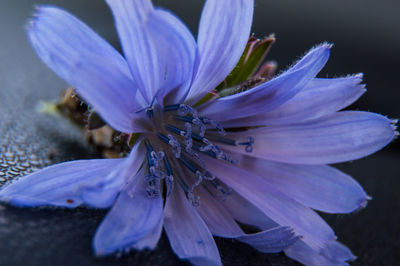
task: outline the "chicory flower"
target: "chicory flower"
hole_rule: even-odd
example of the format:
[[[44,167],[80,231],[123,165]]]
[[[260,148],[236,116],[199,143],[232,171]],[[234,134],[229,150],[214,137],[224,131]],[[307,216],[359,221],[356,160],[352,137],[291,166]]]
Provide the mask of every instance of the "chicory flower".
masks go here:
[[[123,56],[85,24],[67,12],[55,7],[41,6],[27,31],[32,45],[42,60],[61,77],[71,84],[108,124],[114,129],[131,135],[132,150],[127,158],[82,160],[67,162],[51,166],[15,181],[0,191],[1,200],[22,207],[49,205],[71,208],[81,205],[98,208],[111,208],[95,234],[93,245],[96,255],[108,255],[116,252],[156,247],[163,227],[177,256],[196,265],[221,265],[221,259],[212,235],[235,239],[249,244],[262,252],[285,252],[289,256],[308,265],[341,265],[353,258],[352,252],[336,241],[335,233],[314,210],[330,213],[348,213],[365,206],[368,197],[358,183],[349,176],[327,165],[360,158],[379,150],[390,142],[396,134],[391,120],[375,113],[356,111],[339,111],[358,99],[365,92],[360,75],[331,79],[315,78],[328,59],[331,45],[323,44],[311,49],[303,58],[282,74],[242,92],[224,97],[204,97],[221,83],[234,68],[242,54],[250,34],[253,12],[253,0],[207,0],[202,13],[197,41],[182,22],[167,11],[153,7],[150,0],[106,0],[114,16],[123,51]],[[258,227],[259,233],[246,234],[238,222]]]

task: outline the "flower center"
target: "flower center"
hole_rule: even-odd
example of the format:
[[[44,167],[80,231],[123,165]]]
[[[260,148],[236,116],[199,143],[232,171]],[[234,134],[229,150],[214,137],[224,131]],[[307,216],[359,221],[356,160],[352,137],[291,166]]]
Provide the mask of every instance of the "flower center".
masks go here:
[[[195,206],[200,205],[200,198],[194,194],[194,189],[201,184],[205,186],[213,186],[219,193],[223,200],[230,194],[231,189],[217,179],[207,170],[207,166],[201,158],[204,155],[236,165],[238,161],[233,159],[225,152],[219,148],[218,144],[232,145],[234,146],[243,145],[247,153],[253,151],[254,138],[249,136],[246,142],[239,142],[233,139],[227,138],[225,129],[218,123],[206,117],[200,117],[195,109],[185,104],[166,105],[162,110],[155,107],[150,107],[145,110],[148,117],[152,122],[153,130],[145,135],[145,143],[147,150],[147,163],[148,173],[146,177],[148,184],[147,191],[150,196],[158,196],[162,194],[167,198],[177,183],[185,193],[189,201]]]

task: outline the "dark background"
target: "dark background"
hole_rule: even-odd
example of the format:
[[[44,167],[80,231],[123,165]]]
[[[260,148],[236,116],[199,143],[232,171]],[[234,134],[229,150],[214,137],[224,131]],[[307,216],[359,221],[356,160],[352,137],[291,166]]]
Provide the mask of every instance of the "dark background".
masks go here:
[[[335,43],[329,62],[320,77],[333,77],[360,72],[364,73],[368,91],[352,108],[385,114],[391,118],[400,118],[399,92],[400,32],[400,2],[396,0],[337,0],[333,1],[313,0],[256,0],[253,31],[259,38],[274,33],[278,39],[267,59],[277,61],[281,71],[316,44],[326,41]],[[83,141],[79,130],[64,120],[37,113],[34,108],[40,100],[55,100],[67,85],[41,63],[28,44],[24,32],[24,27],[32,12],[35,4],[43,3],[57,5],[70,11],[86,22],[119,49],[118,41],[110,12],[102,0],[71,0],[65,1],[1,0],[0,8],[0,183],[44,165],[61,161],[91,157],[92,153]],[[91,237],[106,212],[81,208],[76,210],[48,209],[18,209],[0,204],[0,265],[186,265],[174,256],[164,235],[155,251],[133,252],[118,259],[113,257],[104,259],[93,258],[91,251]],[[340,240],[351,248],[358,258],[352,265],[400,265],[400,245],[399,140],[375,155],[353,162],[342,164],[337,166],[356,178],[373,198],[365,209],[350,215],[323,215],[336,231]],[[281,254],[262,254],[245,245],[229,240],[217,239],[223,263],[227,265],[298,265]],[[188,25],[192,32],[196,32],[203,1],[158,0],[153,2],[175,12]]]

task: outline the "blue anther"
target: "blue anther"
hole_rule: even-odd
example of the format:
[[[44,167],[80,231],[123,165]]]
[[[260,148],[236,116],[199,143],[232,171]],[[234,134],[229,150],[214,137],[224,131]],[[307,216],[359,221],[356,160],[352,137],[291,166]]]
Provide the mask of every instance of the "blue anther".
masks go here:
[[[148,187],[147,185],[146,191],[149,197],[155,198],[156,197],[160,196],[159,180],[152,180],[148,182]]]
[[[195,173],[197,178],[196,182],[192,185],[191,190],[191,191],[197,186],[201,183],[204,177],[204,175],[199,171],[198,171]]]
[[[152,165],[156,168],[159,168],[160,164],[160,162],[164,157],[165,156],[164,152],[161,151],[157,152],[153,151],[150,153]]]
[[[226,133],[223,127],[218,123],[211,119],[206,118],[203,117],[199,119],[205,124],[208,125],[208,124],[212,126],[216,129],[217,129],[218,133],[223,136],[227,135],[226,134]]]
[[[193,149],[197,151],[201,152],[211,157],[216,159],[216,154],[210,150],[201,150],[202,147],[195,143],[193,145]]]
[[[165,180],[166,188],[166,197],[169,197],[174,187],[173,177],[172,175],[170,176],[166,176]]]
[[[200,123],[199,126],[199,135],[203,137],[204,137],[206,130],[206,126],[202,123]]]
[[[200,197],[198,196],[196,196],[192,193],[194,192],[189,191],[187,194],[187,197],[191,204],[195,207],[199,207],[200,205]]]
[[[168,134],[169,143],[168,144],[172,146],[174,155],[177,158],[179,158],[181,153],[181,147],[179,143],[176,138],[175,139],[172,135]]]
[[[198,118],[198,116],[196,110],[189,106],[184,104],[180,104],[178,110],[178,114],[182,116],[189,114],[191,114],[194,118]]]
[[[221,192],[222,196],[222,201],[225,201],[228,195],[229,196],[231,194],[232,190],[230,187],[226,187],[228,188],[225,190],[222,185],[218,182],[219,181],[215,179],[210,181],[211,183],[217,190]]]

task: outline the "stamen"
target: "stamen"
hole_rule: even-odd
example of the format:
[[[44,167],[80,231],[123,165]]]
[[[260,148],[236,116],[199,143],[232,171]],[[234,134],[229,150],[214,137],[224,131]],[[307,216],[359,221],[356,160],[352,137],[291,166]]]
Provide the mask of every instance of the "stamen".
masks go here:
[[[187,198],[191,203],[194,207],[196,207],[200,206],[200,197],[193,194],[193,191],[189,190],[189,188],[187,184],[180,178],[178,177],[177,179],[178,183],[182,189],[184,191]]]
[[[198,123],[198,120],[192,117],[188,116],[179,116],[177,115],[173,117],[175,118],[173,119],[185,122],[193,123],[194,124]],[[195,122],[192,121],[194,120]]]
[[[168,134],[169,144],[172,146],[174,155],[177,158],[179,158],[181,154],[181,147],[179,143],[172,135]]]
[[[194,207],[199,207],[200,205],[200,197],[195,195],[191,192],[188,192],[186,195],[188,199]]]
[[[215,154],[215,158],[213,155],[214,158],[221,160],[227,161],[235,165],[239,164],[238,163],[238,161],[231,158],[225,153],[217,146],[212,144],[210,141],[205,138],[204,137],[203,142],[208,145],[200,147],[199,149],[204,152],[211,151]]]
[[[169,161],[167,157],[166,156],[162,159],[164,160],[164,165],[168,176],[172,176],[173,174],[172,168]]]
[[[179,121],[188,122],[195,125],[199,127],[199,135],[202,137],[204,137],[206,129],[206,127],[202,121],[198,118],[196,116],[196,118],[188,116],[174,116],[174,119]]]
[[[169,140],[170,141],[168,137],[167,137],[163,134],[158,132],[157,135],[164,143],[169,144]]]
[[[175,157],[178,158],[180,157],[181,152],[181,148],[179,143],[172,135],[168,134],[168,137],[163,134],[159,132],[158,131],[157,135],[163,142],[172,146],[173,152]]]
[[[166,170],[167,174],[166,178],[165,176],[166,192],[166,196],[168,197],[171,193],[173,189],[173,183],[174,179],[173,178],[173,174],[171,166],[167,157],[166,156],[162,159],[164,159],[164,166]]]
[[[185,136],[186,131],[185,133],[185,131],[178,128],[174,126],[168,124],[164,126],[166,127],[165,128],[173,133],[174,133],[181,136]]]
[[[221,196],[221,200],[224,201],[225,201],[227,197],[231,194],[232,190],[230,187],[226,187],[228,188],[225,190],[218,180],[211,180],[211,184],[219,191],[220,191],[222,195]]]
[[[185,127],[186,131],[185,136],[185,142],[186,148],[185,146],[186,151],[190,152],[189,151],[191,150],[193,142],[192,137],[192,128],[190,124],[191,123],[185,123]]]
[[[155,198],[156,197],[160,196],[160,184],[159,180],[155,179],[148,182],[148,186],[146,187],[146,191],[149,197]]]
[[[223,127],[218,123],[211,119],[205,118],[204,119],[203,117],[199,119],[205,124],[208,125],[208,124],[212,126],[217,129],[218,133],[223,136],[227,135],[226,134],[226,133]]]
[[[188,114],[191,114],[193,117],[198,119],[197,111],[195,109],[190,106],[184,104],[180,104],[179,108],[178,109],[178,114],[182,116],[184,116]]]
[[[169,197],[172,192],[172,191],[174,188],[174,184],[173,180],[174,182],[173,176],[168,175],[168,176],[165,177],[166,191],[166,197]]]
[[[191,191],[203,181],[203,174],[199,171],[198,171],[195,173],[197,178],[196,182],[192,185],[191,190]]]
[[[187,169],[191,171],[191,172],[196,174],[197,171],[200,171],[191,163],[183,156],[182,155],[179,159]]]
[[[146,189],[147,192],[150,197],[157,197],[161,194],[160,191],[160,179],[163,179],[165,175],[162,171],[159,170],[160,166],[160,162],[164,157],[165,156],[164,152],[160,151],[159,152],[155,152],[149,142],[145,142],[147,149],[147,158],[149,169],[149,174],[144,178],[148,181],[148,185]]]
[[[245,151],[250,153],[251,152],[253,151],[254,137],[250,136],[247,138],[247,142],[241,142],[237,144],[240,145],[245,145],[246,147],[245,146]]]
[[[160,166],[160,162],[164,157],[165,156],[164,152],[160,151],[156,153],[155,151],[152,151],[150,155],[151,155],[151,160],[152,164],[155,168],[159,168]]]
[[[236,140],[225,138],[212,138],[212,140],[217,142],[233,146],[236,146],[237,144]]]
[[[153,118],[154,114],[154,110],[153,107],[148,107],[150,108],[147,108],[145,112],[146,112],[146,113],[150,119]]]
[[[165,112],[174,111],[178,110],[180,106],[180,104],[176,104],[172,105],[164,106],[164,107],[163,111]]]

